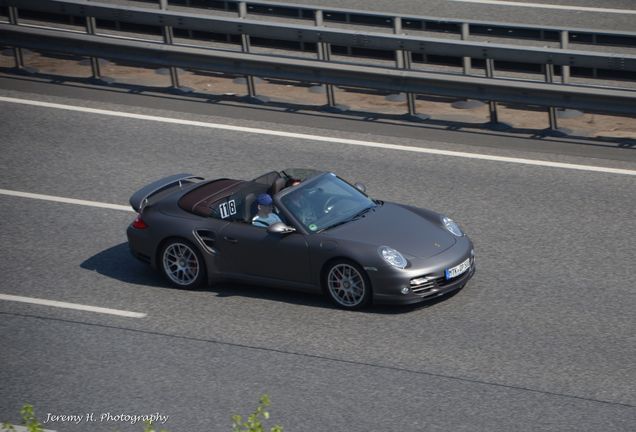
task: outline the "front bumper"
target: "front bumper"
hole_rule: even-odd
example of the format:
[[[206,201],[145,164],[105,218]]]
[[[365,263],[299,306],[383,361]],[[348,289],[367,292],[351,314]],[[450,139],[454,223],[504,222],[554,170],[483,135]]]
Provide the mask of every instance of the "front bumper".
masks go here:
[[[465,237],[451,248],[436,256],[413,265],[403,270],[393,269],[384,269],[384,271],[368,271],[367,273],[371,281],[373,292],[373,302],[379,304],[411,304],[429,300],[463,288],[476,272],[475,258],[472,252],[473,246],[469,239]],[[470,268],[464,273],[448,281],[445,277],[445,269],[452,267],[466,260],[470,258]],[[402,293],[403,288],[409,288],[406,294]],[[419,284],[412,284],[415,279]]]
[[[407,294],[403,294],[399,292],[387,294],[385,293],[374,293],[373,300],[375,304],[402,304],[404,305],[417,303],[433,299],[463,288],[476,272],[476,268],[473,263],[469,271],[455,278],[442,286],[436,286],[427,291],[425,294],[418,294],[411,292]],[[410,278],[399,281],[396,281],[399,287],[410,285]]]

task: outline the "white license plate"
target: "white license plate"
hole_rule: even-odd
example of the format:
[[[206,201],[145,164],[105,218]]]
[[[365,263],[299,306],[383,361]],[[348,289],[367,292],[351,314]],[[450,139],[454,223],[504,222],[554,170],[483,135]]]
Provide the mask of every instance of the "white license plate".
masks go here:
[[[456,266],[445,270],[445,276],[447,280],[458,276],[462,274],[467,271],[470,267],[470,257],[463,262]]]

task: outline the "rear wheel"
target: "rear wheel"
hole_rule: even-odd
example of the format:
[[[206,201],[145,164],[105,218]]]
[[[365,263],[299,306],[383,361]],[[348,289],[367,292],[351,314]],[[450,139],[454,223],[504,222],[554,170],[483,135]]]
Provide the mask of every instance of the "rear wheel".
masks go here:
[[[182,239],[170,239],[163,246],[160,253],[160,263],[163,274],[172,285],[178,288],[189,289],[199,288],[205,279],[205,265],[202,256],[193,244],[186,240]]]
[[[333,302],[340,307],[347,309],[359,309],[369,304],[371,299],[371,285],[365,272],[356,264],[350,261],[342,260],[332,262],[325,271],[323,282],[326,293]]]

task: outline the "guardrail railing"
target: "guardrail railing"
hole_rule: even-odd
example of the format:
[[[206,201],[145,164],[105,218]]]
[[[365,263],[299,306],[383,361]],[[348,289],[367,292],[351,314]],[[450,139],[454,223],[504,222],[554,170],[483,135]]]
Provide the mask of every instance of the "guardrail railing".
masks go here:
[[[327,105],[336,106],[333,85],[340,85],[406,93],[408,113],[416,116],[415,99],[417,93],[484,100],[489,100],[491,123],[498,123],[497,102],[518,103],[548,107],[550,128],[557,129],[556,107],[636,115],[636,91],[554,84],[554,66],[575,66],[636,72],[636,56],[619,54],[472,42],[392,34],[356,31],[321,26],[321,13],[315,12],[315,26],[277,23],[165,10],[166,2],[162,1],[163,10],[155,10],[76,0],[0,0],[0,6],[8,7],[10,24],[0,24],[0,43],[14,47],[16,67],[24,67],[20,47],[49,51],[58,51],[92,57],[93,77],[100,78],[98,57],[170,67],[173,87],[179,87],[177,67],[247,75],[248,96],[256,97],[256,87],[252,76],[258,76],[327,84]],[[413,53],[434,54],[449,53],[458,57],[480,58],[486,61],[487,78],[410,70]],[[173,29],[209,31],[240,36],[242,54],[174,44]],[[292,59],[280,56],[250,54],[250,36],[312,43],[317,46],[317,60]],[[329,61],[331,44],[354,46],[395,52],[396,68],[367,66]],[[48,13],[83,17],[86,21],[86,34],[19,26],[19,8]],[[97,35],[96,20],[118,21],[161,28],[164,42],[144,42]],[[494,61],[540,63],[545,66],[545,83],[494,78]],[[239,2],[239,16],[246,16],[247,2]]]
[[[516,42],[525,43],[532,40],[547,43],[558,44],[561,49],[568,49],[570,44],[587,46],[596,45],[629,48],[636,48],[636,32],[588,29],[584,28],[545,26],[487,21],[471,20],[415,15],[394,14],[329,7],[278,2],[227,0],[157,0],[163,4],[163,9],[170,7],[183,7],[203,12],[209,10],[236,13],[244,9],[242,16],[247,18],[251,15],[279,18],[291,18],[307,22],[316,21],[316,17],[320,15],[322,23],[329,25],[362,26],[389,29],[395,33],[416,32],[427,32],[449,36],[457,37],[465,41],[474,38],[512,39]],[[463,74],[471,74],[473,59],[469,57],[462,57]],[[563,66],[559,72],[563,83],[570,81],[570,66]],[[140,0],[149,4],[158,4],[156,0]],[[598,70],[592,68],[591,75],[596,78]],[[352,54],[350,49],[347,54]]]
[[[431,16],[396,14],[342,8],[269,1],[213,0],[202,1],[190,0],[165,0],[166,7],[189,7],[193,9],[232,12],[237,13],[241,3],[245,3],[246,13],[271,17],[288,18],[310,21],[314,20],[316,11],[322,11],[325,23],[357,25],[393,29],[395,20],[401,21],[403,30],[426,31],[453,34],[466,40],[470,35],[492,37],[533,40],[549,42],[560,42],[564,39],[573,43],[636,47],[636,32],[588,29],[564,26],[560,27],[522,24],[492,21],[470,20]],[[137,0],[135,1],[156,5],[163,0]]]

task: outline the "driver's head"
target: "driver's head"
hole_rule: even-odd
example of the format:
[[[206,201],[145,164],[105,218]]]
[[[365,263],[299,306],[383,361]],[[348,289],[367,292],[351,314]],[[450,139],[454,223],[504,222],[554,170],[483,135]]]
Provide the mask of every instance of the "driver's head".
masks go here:
[[[263,193],[258,195],[256,201],[259,213],[269,214],[272,211],[273,203],[272,197],[268,194],[267,193]]]
[[[273,201],[272,198],[269,194],[265,193],[262,193],[257,196],[257,200],[256,200],[258,205],[266,207],[267,206],[271,207],[273,205]]]

